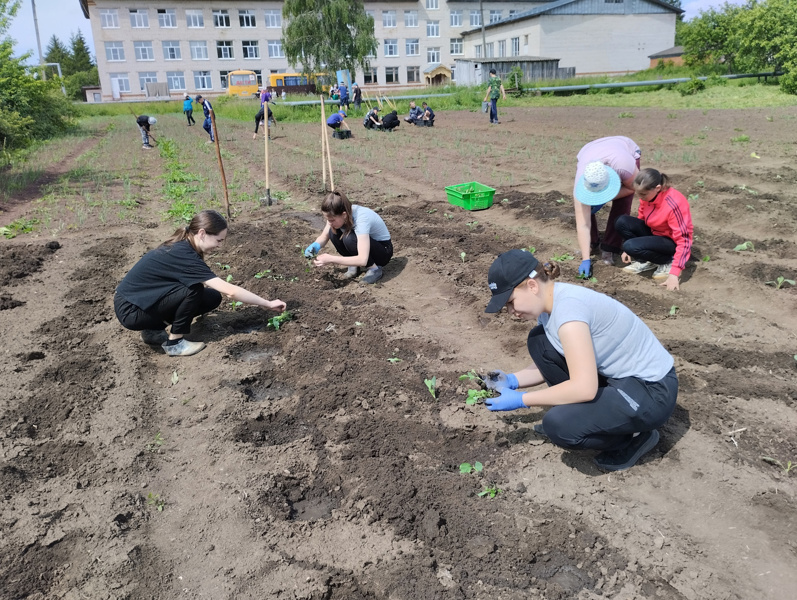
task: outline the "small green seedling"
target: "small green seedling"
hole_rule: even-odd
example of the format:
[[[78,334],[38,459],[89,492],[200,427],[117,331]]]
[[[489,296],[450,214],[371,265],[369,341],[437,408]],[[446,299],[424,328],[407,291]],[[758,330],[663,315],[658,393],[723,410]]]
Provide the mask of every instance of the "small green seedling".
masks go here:
[[[272,328],[277,331],[280,329],[281,325],[293,319],[293,314],[288,311],[284,311],[279,315],[268,319],[267,323],[267,327]]]
[[[560,197],[556,202],[560,204],[563,204],[567,202],[567,201],[564,197]]]
[[[507,198],[503,198],[501,201],[501,203],[505,203],[504,204],[509,202],[509,199]]]
[[[765,285],[774,285],[777,290],[782,289],[783,285],[788,284],[794,286],[795,284],[795,280],[787,279],[782,276],[778,276],[775,281],[767,281]]]
[[[703,262],[709,262],[711,259],[710,255],[706,255],[700,260]]]
[[[259,272],[254,275],[254,278],[259,279],[260,279],[267,276],[267,275],[271,273],[271,269],[267,269]]]
[[[680,308],[676,305],[672,305],[669,311],[669,315],[672,316],[676,316],[677,313],[679,309]]]
[[[587,281],[591,283],[597,283],[598,281],[596,277],[587,275],[585,274],[578,274],[575,278]]]
[[[750,155],[753,158],[758,159],[762,158],[755,152],[752,152]]]
[[[781,468],[786,475],[788,475],[792,469],[797,467],[797,463],[792,463],[792,461],[788,461],[785,466],[781,461],[774,458],[766,456],[762,456],[761,459],[765,462],[772,464]]]
[[[698,200],[699,198],[699,194],[689,194],[688,199],[689,202],[693,202]]]
[[[472,231],[477,225],[478,227],[479,222],[475,220],[476,221],[468,222],[467,224],[468,228]]]
[[[454,218],[454,216],[448,213],[444,213],[444,216],[448,219],[450,220]]]
[[[466,401],[466,405],[473,405],[481,403],[486,399],[491,397],[491,390],[480,390],[470,389],[467,396]]]
[[[179,377],[178,372],[174,370],[171,377],[171,381],[172,385],[176,385],[179,381]]]
[[[229,274],[226,278],[226,282],[230,283],[233,279],[233,278],[232,274]]]
[[[396,364],[403,361],[402,360],[402,359],[395,357],[391,357],[386,360],[392,364]]]
[[[552,258],[553,261],[560,262],[569,261],[574,259],[575,257],[571,254],[566,252],[559,255],[554,255]]]
[[[755,252],[754,244],[750,241],[746,241],[741,244],[735,246],[733,250],[738,252],[743,251],[750,251]]]
[[[147,505],[155,506],[158,511],[162,512],[165,506],[165,502],[159,495],[149,492],[147,498]]]
[[[466,373],[458,377],[458,380],[462,381],[466,380],[472,382],[477,381],[475,382],[481,383],[484,379],[478,375],[475,370],[471,370]]]
[[[466,254],[464,251],[460,253],[460,257],[463,264],[465,262]]]
[[[536,247],[530,246],[532,247],[527,247],[521,248],[521,250],[529,252],[533,254],[536,252]]]
[[[146,448],[148,452],[153,453],[157,453],[160,451],[160,447],[163,445],[164,441],[162,435],[159,431],[155,436],[153,440],[147,444]]]
[[[230,265],[226,264],[222,264],[218,262],[214,264],[219,267],[222,270],[230,270]]]
[[[437,382],[436,380],[436,376],[434,376],[430,379],[424,379],[424,382],[429,392],[433,398],[437,399],[437,393],[436,386]]]
[[[238,310],[242,305],[243,307],[243,302],[239,301],[232,301],[228,303],[232,311],[234,311]]]
[[[432,214],[436,213],[438,209],[436,208],[432,208],[434,209],[426,210],[427,214]]]
[[[750,137],[745,134],[744,134],[731,138],[731,141],[735,143],[746,143],[750,141]]]
[[[493,500],[497,495],[504,491],[494,486],[486,486],[484,490],[477,495],[480,497],[487,497]]]
[[[282,226],[285,227],[288,225],[288,220],[285,219],[280,221]]]
[[[475,472],[482,472],[483,468],[483,463],[476,461],[472,464],[467,462],[460,464],[459,470],[461,474],[469,474]]]
[[[635,118],[635,116],[633,113],[627,112],[621,112],[618,116],[618,118]]]

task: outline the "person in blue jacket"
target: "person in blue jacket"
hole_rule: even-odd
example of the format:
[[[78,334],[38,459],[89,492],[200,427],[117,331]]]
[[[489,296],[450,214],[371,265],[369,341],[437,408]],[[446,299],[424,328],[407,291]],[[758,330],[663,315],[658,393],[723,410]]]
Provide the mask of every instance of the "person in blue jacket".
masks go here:
[[[335,130],[340,130],[341,126],[345,126],[345,129],[350,130],[350,128],[345,121],[346,113],[344,110],[339,110],[338,112],[331,115],[327,120],[327,125],[331,128]]]
[[[185,93],[183,107],[183,111],[187,118],[188,126],[195,124],[195,121],[192,115],[193,111],[193,104],[191,99],[189,95]]]
[[[340,93],[339,108],[342,109],[348,109],[350,104],[349,95],[349,91],[347,86],[345,82],[341,82],[339,86],[339,95]]]
[[[210,136],[210,141],[206,143],[213,143],[215,140],[211,117],[210,115],[213,109],[209,101],[205,99],[200,95],[196,95],[195,101],[202,105],[204,116],[203,128],[207,131]]]

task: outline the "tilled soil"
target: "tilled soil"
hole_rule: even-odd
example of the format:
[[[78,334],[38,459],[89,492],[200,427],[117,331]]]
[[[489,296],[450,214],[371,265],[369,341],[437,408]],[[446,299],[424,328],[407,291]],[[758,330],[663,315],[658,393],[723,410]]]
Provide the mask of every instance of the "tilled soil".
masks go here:
[[[172,359],[120,327],[112,312],[115,285],[144,252],[168,238],[175,221],[164,221],[164,157],[141,151],[131,119],[94,122],[93,155],[69,155],[20,194],[41,223],[37,230],[0,244],[0,313],[4,342],[0,408],[0,598],[167,598],[436,599],[463,598],[788,600],[797,588],[797,486],[788,461],[797,462],[797,346],[794,286],[766,283],[796,276],[794,108],[764,111],[635,111],[635,118],[618,120],[614,109],[525,109],[507,110],[496,128],[479,114],[440,115],[434,129],[406,128],[387,134],[356,129],[354,140],[332,140],[335,185],[357,202],[380,211],[391,231],[397,254],[375,287],[342,279],[342,270],[309,267],[299,251],[317,236],[322,183],[317,126],[279,124],[271,146],[273,207],[262,207],[262,147],[242,124],[220,121],[234,214],[225,248],[206,260],[217,273],[263,296],[284,299],[296,318],[277,331],[267,326],[268,311],[224,303],[217,311],[197,320],[190,338],[208,342],[208,348],[192,358]],[[614,267],[596,265],[594,288],[620,300],[646,321],[674,356],[680,380],[679,403],[656,448],[630,471],[606,475],[593,466],[591,453],[563,451],[532,431],[544,410],[496,414],[464,402],[470,384],[458,376],[495,367],[515,371],[529,362],[524,343],[531,324],[485,313],[487,268],[499,251],[522,247],[562,260],[563,280],[573,282],[578,263],[570,192],[578,148],[595,137],[628,134],[643,148],[643,164],[664,170],[691,200],[696,238],[692,261],[677,293]],[[184,170],[200,175],[199,205],[222,198],[214,157],[201,128],[190,129],[176,116],[159,118],[160,139],[174,139]],[[447,204],[443,186],[475,180],[498,189],[491,209],[471,213]],[[480,461],[481,473],[461,474],[459,464]],[[92,198],[78,210],[75,197],[91,186]],[[83,183],[51,186],[64,172]],[[434,397],[423,381],[436,377]],[[750,143],[731,143],[743,130]],[[749,240],[755,251],[732,250]]]

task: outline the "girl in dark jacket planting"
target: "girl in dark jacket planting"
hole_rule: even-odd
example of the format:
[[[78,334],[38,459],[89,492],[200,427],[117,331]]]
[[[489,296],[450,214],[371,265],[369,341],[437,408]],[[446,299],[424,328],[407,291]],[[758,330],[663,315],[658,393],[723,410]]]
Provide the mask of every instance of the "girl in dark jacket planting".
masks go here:
[[[141,332],[142,341],[151,345],[160,344],[169,356],[191,356],[206,347],[203,342],[190,342],[183,337],[190,332],[192,319],[219,307],[223,294],[237,301],[279,311],[287,307],[281,300],[270,301],[216,276],[203,260],[206,252],[219,248],[227,236],[227,222],[217,211],[205,210],[194,216],[189,225],[179,229],[159,247],[145,254],[124,278],[117,288],[114,299],[115,313],[121,324],[128,329]],[[169,334],[164,330],[170,323],[171,327]]]

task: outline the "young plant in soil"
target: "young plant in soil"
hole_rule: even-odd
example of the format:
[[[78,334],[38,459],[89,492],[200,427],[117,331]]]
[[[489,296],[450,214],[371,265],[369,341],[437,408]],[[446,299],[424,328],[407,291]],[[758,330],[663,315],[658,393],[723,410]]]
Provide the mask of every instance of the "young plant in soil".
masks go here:
[[[275,331],[279,331],[281,325],[293,319],[293,314],[288,311],[284,311],[279,315],[268,319],[267,323],[267,327],[273,328]]]
[[[477,473],[482,472],[483,468],[483,464],[479,461],[475,461],[472,464],[467,462],[460,464],[459,468],[460,474],[469,474],[474,472]]]
[[[797,463],[792,463],[792,461],[788,461],[785,466],[781,461],[774,458],[766,456],[762,456],[761,459],[765,462],[772,464],[779,467],[783,470],[784,474],[788,475],[793,468],[797,468]]]
[[[437,395],[436,385],[437,383],[436,376],[434,376],[430,379],[424,379],[424,383],[432,397],[436,399]]]
[[[563,253],[559,255],[554,255],[552,258],[553,261],[560,262],[569,261],[574,259],[575,258],[572,254],[568,253]]]
[[[165,506],[165,502],[158,494],[154,494],[150,492],[147,497],[147,505],[154,506],[159,512],[163,511]]]
[[[733,250],[739,252],[744,251],[748,251],[755,252],[754,244],[750,241],[746,241],[741,244],[735,246]]]
[[[242,305],[243,307],[243,302],[239,301],[232,301],[228,303],[232,311],[237,311]]]
[[[460,253],[460,257],[463,264],[465,262],[466,254],[464,251]]]
[[[782,289],[783,285],[788,283],[793,286],[795,285],[795,280],[787,279],[782,276],[778,276],[775,281],[767,281],[765,285],[774,285],[777,290]]]
[[[484,490],[477,495],[480,497],[487,497],[493,500],[497,495],[503,491],[495,486],[486,486]]]
[[[164,442],[161,432],[157,432],[153,440],[147,444],[146,448],[148,452],[152,453],[156,453],[160,452],[160,449]]]
[[[672,305],[669,311],[669,316],[676,316],[677,313],[679,309],[680,308],[676,305]]]

